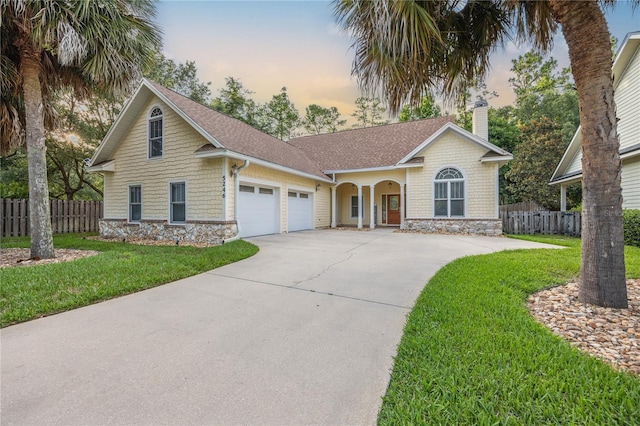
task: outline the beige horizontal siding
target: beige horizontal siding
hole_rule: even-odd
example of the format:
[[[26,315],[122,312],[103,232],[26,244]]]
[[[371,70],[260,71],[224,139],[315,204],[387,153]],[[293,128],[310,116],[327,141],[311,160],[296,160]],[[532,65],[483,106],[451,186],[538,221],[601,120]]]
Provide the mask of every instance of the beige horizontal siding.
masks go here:
[[[444,167],[455,167],[465,175],[466,197],[466,203],[465,218],[497,218],[496,193],[496,172],[497,164],[491,163],[481,163],[480,159],[488,150],[475,144],[452,132],[448,132],[416,156],[425,156],[424,168],[414,169],[409,169],[408,199],[407,203],[409,208],[407,217],[416,218],[430,218],[434,217],[433,208],[433,188],[435,175]]]
[[[142,189],[142,218],[167,220],[169,216],[169,182],[185,181],[186,185],[186,207],[188,220],[223,220],[221,183],[222,167],[222,159],[195,159],[194,151],[208,142],[180,117],[158,99],[154,98],[148,103],[122,140],[113,155],[116,165],[116,172],[105,173],[105,218],[128,218],[128,185],[140,185]],[[158,159],[147,159],[147,131],[148,115],[152,107],[158,105],[163,109],[163,157]]]

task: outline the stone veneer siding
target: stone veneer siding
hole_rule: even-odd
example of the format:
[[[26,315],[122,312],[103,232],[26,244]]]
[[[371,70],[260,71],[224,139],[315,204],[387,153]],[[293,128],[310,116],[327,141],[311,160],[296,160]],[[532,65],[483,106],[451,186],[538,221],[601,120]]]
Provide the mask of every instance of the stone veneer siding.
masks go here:
[[[187,220],[185,224],[170,224],[163,220],[143,220],[139,223],[130,223],[123,219],[103,219],[99,221],[100,235],[105,238],[113,238],[120,239],[129,237],[165,241],[176,241],[200,244],[219,245],[223,243],[225,239],[231,238],[237,235],[237,226],[235,221],[191,221]]]
[[[405,223],[404,230],[412,232],[429,233],[473,234],[474,235],[497,236],[502,235],[502,223],[500,219],[462,219],[440,218],[423,219],[419,218],[406,218]]]

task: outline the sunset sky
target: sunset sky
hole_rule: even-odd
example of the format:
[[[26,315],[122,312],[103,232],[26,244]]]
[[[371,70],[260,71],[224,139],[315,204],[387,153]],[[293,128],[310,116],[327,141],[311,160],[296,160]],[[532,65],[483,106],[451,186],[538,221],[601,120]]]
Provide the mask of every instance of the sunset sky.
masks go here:
[[[336,26],[331,3],[325,1],[183,1],[161,1],[158,7],[157,20],[163,32],[163,54],[178,62],[195,61],[201,80],[211,82],[211,91],[214,97],[223,85],[225,77],[232,76],[240,79],[244,86],[254,92],[253,97],[258,103],[267,101],[285,85],[290,97],[302,116],[307,105],[314,103],[327,107],[336,106],[345,118],[351,119],[354,101],[359,95],[356,80],[350,75],[353,58],[352,41]],[[498,92],[499,97],[489,100],[492,106],[497,107],[513,103],[513,91],[508,84],[512,59],[528,50],[528,46],[519,46],[509,43],[506,47],[495,52],[492,59],[492,68],[486,83],[489,90]],[[640,8],[633,12],[630,2],[619,1],[617,6],[606,14],[610,31],[621,43],[628,32],[640,30]],[[552,54],[558,61],[560,67],[568,66],[569,62],[566,44],[560,34],[557,38]]]

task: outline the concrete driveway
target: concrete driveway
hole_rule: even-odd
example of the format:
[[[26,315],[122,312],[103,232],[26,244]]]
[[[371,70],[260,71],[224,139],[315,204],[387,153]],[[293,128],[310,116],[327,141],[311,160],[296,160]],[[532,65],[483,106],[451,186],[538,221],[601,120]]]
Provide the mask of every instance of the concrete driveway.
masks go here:
[[[374,424],[406,317],[425,283],[439,268],[458,257],[506,249],[546,247],[542,245],[504,238],[405,234],[379,229],[369,232],[325,230],[252,238],[261,251],[252,258],[177,282],[102,303],[3,329],[1,333],[1,423],[5,424]]]

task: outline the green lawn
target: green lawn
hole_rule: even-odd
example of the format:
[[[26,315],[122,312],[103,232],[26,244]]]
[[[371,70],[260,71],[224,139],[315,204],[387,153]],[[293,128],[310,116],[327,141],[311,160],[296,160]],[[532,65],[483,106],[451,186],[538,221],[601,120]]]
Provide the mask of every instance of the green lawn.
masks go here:
[[[54,264],[6,268],[0,269],[0,327],[68,310],[153,287],[190,276],[250,257],[258,251],[257,247],[245,241],[237,241],[216,247],[200,248],[184,246],[144,246],[114,242],[108,242],[85,239],[79,234],[54,235],[55,248],[68,248],[100,251],[99,255],[73,261]],[[2,240],[2,247],[29,247],[29,238],[6,238]]]
[[[564,283],[578,276],[580,257],[578,239],[537,236],[524,239],[560,244],[569,248],[561,250],[521,250],[461,258],[442,268],[428,283],[409,316],[395,362],[390,383],[378,419],[379,424],[511,424],[515,425],[544,424],[640,424],[640,378],[617,372],[604,363],[577,350],[536,322],[528,313],[525,302],[528,295],[544,288]],[[640,278],[640,248],[626,247],[627,276],[631,278]]]

